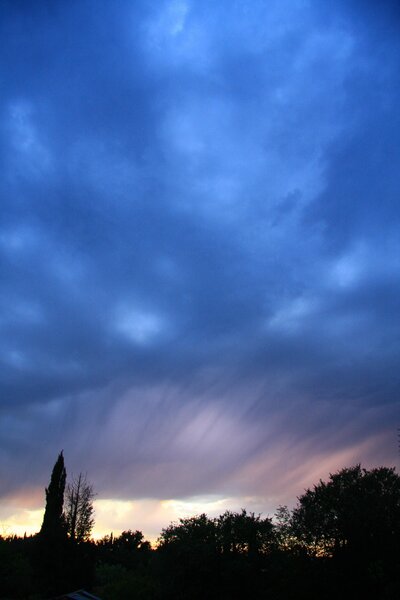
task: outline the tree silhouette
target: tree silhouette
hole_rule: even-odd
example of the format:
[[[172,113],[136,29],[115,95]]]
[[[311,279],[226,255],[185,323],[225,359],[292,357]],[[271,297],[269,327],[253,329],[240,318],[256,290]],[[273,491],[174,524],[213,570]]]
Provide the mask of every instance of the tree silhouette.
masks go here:
[[[321,481],[299,498],[299,504],[293,513],[293,527],[297,534],[314,553],[351,556],[360,560],[382,558],[397,554],[399,550],[400,528],[400,478],[393,468],[381,467],[368,471],[357,465],[353,467],[343,469],[330,477],[327,483]]]
[[[62,539],[65,535],[65,522],[63,512],[64,493],[66,478],[66,471],[64,463],[63,451],[61,451],[53,468],[50,483],[48,487],[45,491],[46,497],[46,506],[42,525],[40,533],[42,537],[48,538],[52,540]]]
[[[158,542],[157,552],[163,580],[163,591],[167,597],[177,597],[196,599],[215,599],[257,597],[257,590],[263,576],[263,566],[275,545],[274,530],[271,520],[242,509],[240,512],[227,511],[217,518],[211,519],[204,514],[189,518],[181,519],[178,524],[174,523],[163,530]],[[170,590],[170,596],[165,590]]]
[[[87,480],[86,476],[81,473],[77,477],[72,479],[72,482],[67,485],[65,496],[65,518],[67,533],[72,540],[79,542],[85,541],[89,539],[94,523],[93,512],[94,514],[93,501],[95,494],[92,486]]]
[[[244,598],[273,598],[277,600],[332,600],[337,598],[359,600],[370,597],[397,600],[400,587],[400,478],[393,468],[381,467],[367,471],[358,465],[338,471],[325,482],[321,481],[303,494],[293,512],[284,507],[278,507],[274,521],[243,509],[238,512],[227,511],[218,517],[210,518],[204,514],[180,520],[163,530],[156,548],[152,549],[140,531],[125,530],[117,537],[110,535],[97,542],[79,537],[79,499],[88,498],[90,508],[94,490],[81,473],[66,490],[65,518],[63,514],[63,493],[65,489],[64,457],[61,452],[54,466],[49,486],[46,490],[46,510],[40,535],[20,538],[14,535],[0,535],[0,596],[12,599],[58,597],[67,591],[84,587],[105,598],[141,598],[171,600],[238,600]],[[94,520],[90,509],[83,523]]]
[[[216,522],[220,544],[222,550],[225,555],[228,552],[235,554],[245,554],[250,557],[254,557],[258,555],[269,551],[274,541],[273,526],[270,518],[266,518],[262,519],[260,514],[248,513],[244,508],[239,512],[235,512],[227,511],[218,518]]]

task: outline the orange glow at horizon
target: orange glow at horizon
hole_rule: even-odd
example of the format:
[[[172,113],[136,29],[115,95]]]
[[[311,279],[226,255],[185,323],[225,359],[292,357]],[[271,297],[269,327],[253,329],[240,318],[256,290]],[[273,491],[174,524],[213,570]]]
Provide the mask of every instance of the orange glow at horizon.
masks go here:
[[[262,453],[237,470],[227,484],[238,491],[234,494],[212,494],[181,498],[158,499],[150,498],[134,499],[98,498],[94,501],[95,517],[95,526],[91,536],[96,540],[111,533],[118,535],[123,531],[129,529],[142,531],[146,539],[154,543],[164,529],[171,523],[183,518],[205,513],[212,517],[222,514],[225,510],[238,511],[243,508],[271,517],[280,504],[294,505],[298,495],[321,479],[327,479],[330,473],[345,467],[360,463],[366,466],[362,458],[375,456],[374,464],[368,461],[368,468],[380,465],[379,449],[382,445],[382,434],[339,450],[335,454],[325,453],[317,455],[310,452],[310,445],[306,440],[293,454],[289,444],[282,440],[280,447],[274,449],[274,453]],[[20,490],[17,494],[3,498],[0,504],[0,536],[33,535],[39,531],[42,523],[44,510],[44,491],[41,487]],[[287,470],[282,469],[282,456],[286,457]]]

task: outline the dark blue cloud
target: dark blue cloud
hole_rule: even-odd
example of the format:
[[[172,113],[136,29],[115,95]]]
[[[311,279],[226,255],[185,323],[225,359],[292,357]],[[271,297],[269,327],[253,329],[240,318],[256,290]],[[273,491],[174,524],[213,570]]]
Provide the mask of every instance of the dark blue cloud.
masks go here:
[[[63,446],[75,468],[89,468],[104,494],[164,496],[246,488],[264,494],[266,481],[286,489],[277,467],[264,456],[280,453],[290,466],[294,484],[301,480],[298,463],[328,455],[357,459],[393,461],[395,449],[389,438],[397,408],[399,260],[398,157],[399,50],[396,3],[336,3],[330,7],[299,2],[212,3],[177,0],[157,3],[101,2],[4,2],[1,8],[0,193],[2,212],[0,231],[1,291],[1,397],[3,469],[14,472],[2,482],[4,493],[47,476],[42,465]],[[243,476],[261,461],[265,461],[264,483]]]

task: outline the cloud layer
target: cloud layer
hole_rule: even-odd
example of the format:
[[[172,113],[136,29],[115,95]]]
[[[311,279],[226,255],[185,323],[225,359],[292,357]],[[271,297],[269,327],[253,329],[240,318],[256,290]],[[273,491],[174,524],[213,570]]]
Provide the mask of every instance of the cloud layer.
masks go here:
[[[395,463],[398,396],[400,258],[399,227],[399,13],[396,3],[339,2],[328,8],[317,2],[187,2],[85,2],[4,2],[1,7],[0,190],[1,330],[0,493],[4,498],[29,496],[34,509],[59,449],[64,448],[69,471],[87,470],[101,498],[166,500],[202,496],[255,498],[270,511],[273,502],[290,501],[316,478],[347,463]]]

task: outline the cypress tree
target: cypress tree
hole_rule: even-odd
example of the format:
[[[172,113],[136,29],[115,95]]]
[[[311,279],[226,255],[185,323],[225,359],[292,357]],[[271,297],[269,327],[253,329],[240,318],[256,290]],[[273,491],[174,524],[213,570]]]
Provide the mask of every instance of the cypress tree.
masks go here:
[[[62,539],[66,534],[63,510],[64,494],[66,479],[66,471],[64,463],[63,451],[61,451],[55,464],[52,472],[49,486],[45,489],[46,497],[46,506],[42,525],[40,533],[42,536],[52,540]]]

